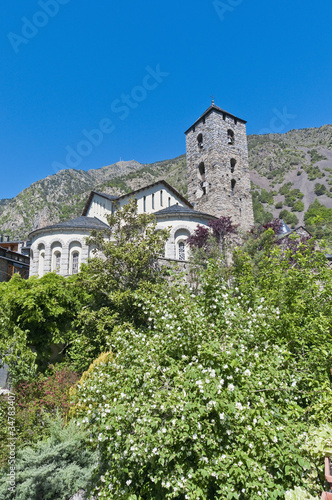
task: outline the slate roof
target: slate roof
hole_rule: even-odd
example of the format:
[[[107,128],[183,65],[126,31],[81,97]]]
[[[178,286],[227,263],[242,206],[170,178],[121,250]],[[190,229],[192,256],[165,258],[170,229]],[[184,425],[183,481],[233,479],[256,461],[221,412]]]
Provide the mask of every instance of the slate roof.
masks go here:
[[[143,191],[159,184],[162,184],[170,191],[179,199],[189,207],[191,208],[192,204],[175,189],[169,184],[164,180],[160,180],[128,193],[119,196],[115,196],[104,193],[93,191],[91,191],[82,213],[82,216],[85,216],[88,211],[90,205],[94,194],[96,194],[112,201],[120,200],[124,198],[133,196],[137,193]]]
[[[94,191],[92,192],[103,197],[112,201],[116,200],[117,198],[118,200],[118,196],[108,194],[100,192]]]
[[[240,118],[224,110],[212,103],[209,107],[195,122],[195,123],[190,126],[185,132],[186,135],[193,127],[194,127],[205,117],[211,113],[212,111],[216,111],[218,114],[222,114],[230,117],[239,121],[243,123],[247,123],[247,121]]]
[[[31,235],[40,231],[43,231],[51,229],[86,229],[91,230],[95,229],[98,230],[107,229],[109,226],[103,222],[96,218],[82,216],[75,218],[68,221],[61,222],[56,224],[35,229],[30,233],[29,238]]]
[[[158,211],[153,214],[157,217],[160,216],[170,216],[172,215],[177,216],[186,215],[193,216],[206,217],[210,219],[216,218],[210,214],[200,212],[186,206],[186,207],[179,205],[173,205],[171,206],[166,208]]]

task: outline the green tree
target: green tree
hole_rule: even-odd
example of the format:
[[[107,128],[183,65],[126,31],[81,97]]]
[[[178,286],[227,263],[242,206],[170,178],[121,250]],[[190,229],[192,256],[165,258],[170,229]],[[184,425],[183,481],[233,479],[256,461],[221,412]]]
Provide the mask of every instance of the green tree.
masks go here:
[[[134,199],[113,214],[108,216],[109,229],[102,232],[94,232],[88,240],[89,244],[95,248],[95,255],[88,264],[83,265],[79,277],[82,287],[90,293],[91,298],[87,306],[82,309],[79,319],[80,333],[70,351],[70,356],[79,371],[85,370],[98,355],[112,346],[112,333],[115,326],[127,322],[139,325],[140,316],[134,305],[133,294],[142,283],[146,282],[153,283],[165,281],[165,270],[158,262],[158,258],[164,255],[165,244],[169,234],[169,230],[156,230],[156,223],[154,215],[144,213],[137,214],[136,200]]]
[[[315,190],[314,190],[316,195],[319,196],[320,196],[326,193],[327,191],[326,186],[324,184],[316,183],[315,186]]]
[[[87,295],[85,291],[77,285],[78,277],[65,278],[50,272],[41,278],[32,277],[25,281],[17,274],[8,282],[0,284],[0,346],[1,358],[0,363],[6,363],[10,369],[11,379],[13,384],[22,379],[33,377],[37,369],[42,371],[48,366],[53,345],[61,346],[58,351],[65,350],[73,341],[77,332],[75,324],[78,313],[86,301]]]

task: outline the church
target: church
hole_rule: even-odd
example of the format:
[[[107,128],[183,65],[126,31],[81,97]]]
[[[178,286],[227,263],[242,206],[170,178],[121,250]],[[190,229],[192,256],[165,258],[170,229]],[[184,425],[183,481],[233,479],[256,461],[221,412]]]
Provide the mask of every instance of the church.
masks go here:
[[[132,198],[137,199],[137,213],[148,213],[156,215],[157,229],[170,228],[170,235],[165,247],[165,260],[186,261],[188,257],[186,240],[194,231],[198,224],[207,227],[210,220],[228,215],[244,231],[248,231],[254,222],[250,183],[246,128],[246,121],[221,109],[212,102],[211,106],[186,130],[186,156],[188,180],[188,200],[165,181],[161,180],[133,192],[118,196],[92,191],[89,196],[81,216],[58,224],[36,229],[30,233],[29,238],[31,242],[30,261],[30,276],[42,276],[46,273],[54,271],[63,276],[67,276],[78,272],[81,264],[86,262],[93,253],[86,240],[92,230],[107,230],[107,215],[119,209]]]

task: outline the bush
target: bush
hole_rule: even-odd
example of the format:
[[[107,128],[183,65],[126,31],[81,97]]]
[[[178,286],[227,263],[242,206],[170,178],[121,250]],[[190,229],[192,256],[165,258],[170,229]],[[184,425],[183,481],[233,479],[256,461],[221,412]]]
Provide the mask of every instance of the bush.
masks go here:
[[[34,382],[22,382],[12,391],[15,395],[15,427],[17,432],[16,439],[17,446],[26,446],[39,440],[47,432],[46,421],[49,416],[54,416],[57,412],[64,417],[67,414],[71,405],[69,395],[69,390],[76,382],[78,378],[78,374],[66,367],[57,369],[50,376],[39,375]],[[9,427],[6,424],[8,403],[6,394],[0,397],[0,434],[3,442],[8,441],[8,436],[6,430]],[[0,465],[5,463],[9,450],[5,445],[0,451]]]
[[[298,200],[294,203],[294,204],[292,208],[292,211],[302,212],[304,209],[304,203],[302,201]]]
[[[91,475],[91,471],[96,462],[96,453],[89,450],[86,445],[87,437],[87,432],[81,429],[72,422],[67,426],[63,426],[62,417],[58,416],[54,421],[48,421],[49,438],[38,442],[32,447],[25,447],[17,453],[16,462],[16,486],[14,491],[10,490],[7,471],[0,469],[0,500],[66,500],[78,490],[86,488]]]
[[[281,209],[283,207],[283,203],[280,201],[281,202],[277,202],[275,205],[276,210],[277,209]]]
[[[315,419],[310,408],[319,401],[322,383],[328,380],[327,371],[331,358],[330,333],[331,321],[331,271],[326,268],[324,256],[313,256],[311,248],[300,245],[295,253],[286,249],[275,249],[270,257],[266,255],[262,265],[254,273],[245,254],[234,255],[236,270],[230,287],[220,278],[221,268],[212,264],[203,276],[199,293],[194,294],[182,284],[166,289],[160,285],[144,287],[137,292],[136,299],[148,326],[142,329],[120,328],[112,341],[117,355],[97,364],[76,391],[77,402],[75,420],[89,424],[92,441],[100,448],[100,466],[95,472],[93,483],[100,488],[98,497],[110,499],[142,498],[147,499],[191,498],[255,500],[261,498],[282,499],[286,491],[310,480],[311,464],[302,445],[305,439],[308,419]],[[307,491],[315,491],[315,477]]]
[[[283,220],[287,223],[286,224],[296,225],[298,223],[298,219],[296,215],[295,214],[288,211],[289,210],[283,209],[279,214],[279,218]]]
[[[324,184],[316,183],[315,186],[315,190],[314,190],[316,195],[319,196],[326,194],[327,190]]]

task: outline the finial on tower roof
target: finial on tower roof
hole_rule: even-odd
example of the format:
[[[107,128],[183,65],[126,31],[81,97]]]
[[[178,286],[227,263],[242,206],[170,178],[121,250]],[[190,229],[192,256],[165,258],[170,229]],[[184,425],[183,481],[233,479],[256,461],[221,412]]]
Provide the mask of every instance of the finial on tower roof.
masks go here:
[[[214,105],[214,96],[213,95],[209,96],[211,97],[212,101],[211,105]]]

